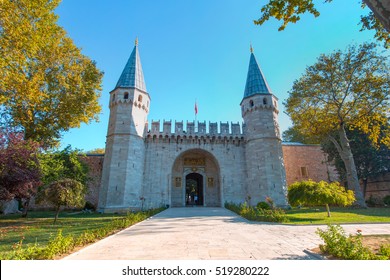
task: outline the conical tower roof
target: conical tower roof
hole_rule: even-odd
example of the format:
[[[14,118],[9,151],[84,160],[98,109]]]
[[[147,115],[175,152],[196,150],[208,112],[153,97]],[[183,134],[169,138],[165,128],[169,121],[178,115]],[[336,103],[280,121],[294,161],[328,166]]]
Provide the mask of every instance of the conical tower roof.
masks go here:
[[[136,88],[142,91],[147,92],[145,83],[144,78],[141,62],[138,49],[138,40],[136,40],[135,46],[120,77],[117,83],[115,88]]]
[[[248,71],[245,89],[244,96],[244,98],[255,95],[256,94],[272,94],[269,86],[259,66],[253,53],[253,50],[251,46],[251,53]]]

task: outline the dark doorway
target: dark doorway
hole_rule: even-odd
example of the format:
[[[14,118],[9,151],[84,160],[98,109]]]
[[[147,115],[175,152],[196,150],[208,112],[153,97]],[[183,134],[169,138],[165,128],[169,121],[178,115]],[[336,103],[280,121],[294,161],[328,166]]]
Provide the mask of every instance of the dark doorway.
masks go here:
[[[191,173],[186,176],[186,192],[185,197],[186,201],[186,205],[189,206],[203,205],[204,201],[203,194],[203,177],[201,174],[195,173]]]

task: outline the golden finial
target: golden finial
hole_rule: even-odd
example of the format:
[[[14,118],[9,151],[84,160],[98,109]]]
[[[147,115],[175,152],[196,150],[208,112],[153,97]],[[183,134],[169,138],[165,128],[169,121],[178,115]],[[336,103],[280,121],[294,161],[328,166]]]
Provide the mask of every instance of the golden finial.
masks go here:
[[[138,37],[136,37],[135,42],[135,46],[138,46]]]
[[[252,42],[250,45],[250,52],[253,53],[253,51]]]

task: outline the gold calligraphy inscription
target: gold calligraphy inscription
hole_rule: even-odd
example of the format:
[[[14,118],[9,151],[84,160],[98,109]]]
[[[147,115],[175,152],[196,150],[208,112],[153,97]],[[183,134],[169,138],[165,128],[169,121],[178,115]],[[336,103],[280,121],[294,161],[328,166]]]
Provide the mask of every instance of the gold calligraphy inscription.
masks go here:
[[[209,177],[208,180],[208,187],[214,187],[214,179],[211,177]]]
[[[187,166],[204,166],[205,164],[205,158],[184,158],[184,165]]]

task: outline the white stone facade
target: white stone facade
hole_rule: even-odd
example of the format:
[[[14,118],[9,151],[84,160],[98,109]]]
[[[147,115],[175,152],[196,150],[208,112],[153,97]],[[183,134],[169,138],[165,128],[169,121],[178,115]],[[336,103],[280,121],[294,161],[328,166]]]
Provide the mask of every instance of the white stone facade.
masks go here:
[[[270,93],[257,93],[244,97],[241,108],[244,124],[232,123],[199,123],[187,122],[185,126],[182,122],[171,123],[166,121],[147,123],[150,101],[148,93],[137,86],[123,86],[119,85],[110,94],[110,116],[98,209],[103,212],[127,211],[134,209],[159,207],[168,205],[172,207],[197,206],[223,207],[225,202],[247,202],[254,205],[268,196],[279,206],[286,206],[286,180],[278,121],[278,99]],[[140,67],[139,60],[136,67]],[[146,88],[143,84],[142,89]]]

